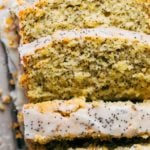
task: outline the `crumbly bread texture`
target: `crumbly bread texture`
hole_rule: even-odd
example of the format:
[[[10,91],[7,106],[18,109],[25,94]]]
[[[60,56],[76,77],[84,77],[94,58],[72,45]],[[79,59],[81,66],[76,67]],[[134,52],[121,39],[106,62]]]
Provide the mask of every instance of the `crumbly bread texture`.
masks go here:
[[[108,100],[131,99],[150,99],[150,35],[140,34],[136,32],[113,28],[103,28],[99,28],[67,31],[55,33],[52,37],[46,37],[20,47],[20,52],[22,63],[24,67],[24,73],[21,78],[21,82],[25,89],[29,100],[34,103],[48,100],[59,99],[69,99],[73,97],[83,96],[91,100],[95,100],[99,99]]]
[[[85,102],[84,98],[75,98],[68,101],[62,101],[58,100],[40,103],[34,104],[29,104],[25,105],[23,109],[23,113],[25,132],[25,139],[34,141],[38,143],[43,144],[47,143],[53,140],[62,140],[67,139],[71,140],[77,138],[86,138],[84,137],[104,139],[109,138],[109,139],[114,138],[120,138],[124,137],[128,138],[137,137],[145,137],[150,135],[150,103],[148,102],[144,103],[140,103],[134,104],[130,102],[116,102],[112,103],[110,102],[104,103],[103,101],[89,102]]]
[[[55,150],[65,150],[63,149],[68,150],[148,150],[150,149],[150,145],[148,144],[132,144],[124,146],[115,146],[117,147],[111,146],[104,146],[92,144],[88,146],[84,147],[80,147],[76,146],[76,148],[70,148],[64,147],[61,145],[55,144],[56,146],[52,148]],[[32,142],[29,142],[28,140],[28,146],[29,150],[49,150],[50,148],[48,146],[44,145],[40,145],[36,143]]]
[[[32,6],[27,7],[20,9],[18,15],[20,27],[20,34],[22,39],[22,43],[28,43],[34,40],[51,34],[55,31],[60,30],[80,28],[93,28],[102,25],[107,26],[113,26],[124,29],[141,32],[145,33],[150,34],[150,1],[142,0],[85,0],[40,0],[35,2]]]

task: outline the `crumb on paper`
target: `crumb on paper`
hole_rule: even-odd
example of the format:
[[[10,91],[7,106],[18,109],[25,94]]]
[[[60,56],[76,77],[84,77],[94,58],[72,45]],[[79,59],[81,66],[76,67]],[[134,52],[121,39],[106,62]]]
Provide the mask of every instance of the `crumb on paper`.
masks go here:
[[[24,120],[23,119],[23,114],[20,112],[18,112],[17,117],[19,124],[22,125]]]
[[[12,79],[11,78],[9,82],[10,84],[11,85],[15,85],[15,81]]]
[[[12,77],[16,79],[18,77],[18,73],[19,72],[15,71],[12,73]]]
[[[24,138],[23,137],[20,131],[17,131],[15,136],[17,140],[18,139]]]
[[[16,129],[19,128],[19,124],[16,122],[15,121],[12,125],[12,129]]]
[[[0,89],[0,96],[2,96],[2,89]]]
[[[16,139],[20,139],[24,137],[23,136],[20,130],[20,126],[18,122],[14,122],[12,125],[12,129],[15,130],[15,135]]]
[[[0,103],[0,111],[3,112],[7,109],[6,108],[4,104],[2,103]]]
[[[2,103],[5,104],[9,104],[11,101],[11,97],[8,95],[4,96],[2,98]]]

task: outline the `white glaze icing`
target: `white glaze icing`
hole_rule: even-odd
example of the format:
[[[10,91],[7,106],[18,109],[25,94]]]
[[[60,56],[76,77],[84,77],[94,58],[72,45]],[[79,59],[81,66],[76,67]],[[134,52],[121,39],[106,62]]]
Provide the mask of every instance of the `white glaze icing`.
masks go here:
[[[31,43],[25,44],[24,45],[19,47],[18,49],[20,53],[20,56],[21,58],[26,55],[30,55],[34,54],[35,50],[38,49],[39,49],[46,46],[50,43],[51,39],[51,36],[46,36],[48,37],[41,38],[37,40],[35,40],[35,41]]]
[[[0,18],[1,22],[0,27],[0,38],[4,43],[7,48],[17,48],[18,46],[19,41],[19,37],[16,31],[17,29],[18,23],[17,25],[17,20],[14,20],[14,18],[12,18],[12,13],[11,15],[10,9],[12,9],[19,5],[20,5],[24,2],[20,0],[0,0],[0,8],[1,6],[0,13]]]
[[[14,13],[20,8],[26,7],[32,5],[32,0],[0,0],[0,18],[1,22],[0,27],[0,38],[4,43],[7,48],[12,48],[17,50],[19,43],[20,38],[17,32],[18,24],[19,26],[18,19],[16,18],[14,18]]]
[[[150,35],[149,35],[142,33],[132,31],[121,29],[114,27],[98,27],[100,28],[88,29],[75,30],[67,31],[57,31],[53,36],[55,40],[63,40],[65,38],[72,39],[76,38],[89,37],[93,36],[94,37],[114,38],[112,37],[120,38],[124,38],[132,40],[137,40],[145,43],[149,43],[150,45]]]
[[[25,56],[34,54],[36,50],[36,49],[40,47],[40,48],[45,47],[51,42],[49,41],[57,40],[55,41],[60,41],[64,39],[73,39],[78,38],[89,37],[93,36],[105,38],[115,38],[113,37],[120,38],[125,38],[131,40],[136,40],[145,43],[150,44],[150,35],[148,35],[141,33],[130,31],[125,30],[116,28],[114,27],[107,28],[101,27],[93,29],[70,30],[72,31],[59,31],[53,34],[52,37],[53,38],[50,38],[50,36],[38,39],[31,43],[22,45],[19,49],[20,54],[21,58],[21,59]],[[46,44],[45,45],[44,41],[47,40]],[[51,39],[51,40],[48,41],[47,39]]]
[[[0,38],[4,43],[6,46],[6,47],[11,48],[16,48],[18,47],[18,43],[19,39],[17,33],[16,35],[15,27],[16,29],[16,24],[12,24],[14,25],[10,24],[10,26],[7,22],[7,19],[11,18],[10,17],[10,13],[8,9],[3,9],[5,10],[0,10],[0,18],[1,22],[0,27]]]
[[[43,103],[48,111],[41,112],[38,104],[33,105],[29,106],[24,106],[23,112],[25,131],[25,138],[30,139],[39,140],[35,138],[38,137],[36,136],[43,138],[51,140],[59,137],[64,138],[69,138],[71,134],[73,139],[74,138],[82,136],[84,137],[85,135],[91,136],[94,131],[96,135],[103,135],[115,137],[132,137],[145,134],[150,135],[150,103],[143,104],[145,103],[134,104],[130,102],[115,102],[113,103],[109,102],[105,103],[102,101],[97,102],[95,106],[93,101],[93,103],[87,103],[83,100],[82,104],[76,103],[76,100],[71,100],[69,103],[61,100],[55,100],[57,101],[47,102]],[[67,115],[61,115],[69,113]]]

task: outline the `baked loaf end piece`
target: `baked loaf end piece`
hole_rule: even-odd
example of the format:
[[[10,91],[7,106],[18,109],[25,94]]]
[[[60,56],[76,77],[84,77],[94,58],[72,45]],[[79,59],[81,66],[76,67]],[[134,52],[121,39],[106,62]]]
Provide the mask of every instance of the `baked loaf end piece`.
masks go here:
[[[107,138],[120,138],[125,137],[127,138],[147,136],[148,138],[150,135],[150,102],[144,103],[134,104],[130,102],[115,102],[113,103],[109,102],[105,103],[102,101],[91,102],[87,102],[82,98],[75,98],[68,101],[58,100],[40,103],[34,104],[28,104],[24,106],[23,110],[23,114],[25,131],[24,135],[26,140],[30,140],[41,144],[45,144],[53,140],[68,140],[66,139],[72,140],[76,138],[97,138],[103,140]]]
[[[94,100],[101,99],[105,100],[122,99],[149,99],[150,97],[150,36],[120,29],[112,28],[104,28],[100,27],[95,29],[87,29],[67,31],[55,33],[52,37],[46,37],[20,47],[20,53],[24,69],[24,73],[21,78],[21,83],[26,89],[29,100],[34,103],[42,101],[57,99],[69,99],[73,97],[83,96],[89,99]]]
[[[124,29],[141,32],[145,33],[150,34],[150,1],[136,0],[82,0],[57,0],[51,1],[53,0],[41,0],[34,3],[33,6],[22,9],[19,11],[18,15],[20,26],[20,34],[22,39],[22,43],[27,43],[31,42],[36,39],[52,34],[54,31],[59,30],[71,29],[80,28],[93,28],[101,25],[108,26],[113,26]]]

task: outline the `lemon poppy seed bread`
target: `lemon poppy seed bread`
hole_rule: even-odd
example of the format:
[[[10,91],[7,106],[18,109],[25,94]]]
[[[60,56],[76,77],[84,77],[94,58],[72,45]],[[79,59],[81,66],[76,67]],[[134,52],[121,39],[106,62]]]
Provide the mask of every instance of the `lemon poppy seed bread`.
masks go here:
[[[97,138],[103,140],[105,139],[120,138],[124,137],[129,138],[146,136],[146,134],[148,138],[150,134],[150,102],[144,103],[138,103],[134,104],[130,102],[106,102],[101,101],[91,102],[87,102],[82,98],[75,98],[68,101],[58,100],[40,103],[34,104],[28,104],[24,106],[23,110],[23,114],[25,130],[25,139],[33,141],[41,144],[45,144],[51,141],[56,140],[72,140],[76,138]]]
[[[42,101],[58,99],[69,99],[73,97],[84,96],[88,99],[93,100],[99,99],[108,100],[131,99],[150,99],[150,36],[129,31],[113,28],[104,28],[100,27],[95,29],[87,29],[67,31],[58,32],[51,36],[43,38],[23,46],[19,48],[24,71],[24,73],[21,78],[21,83],[25,88],[29,100],[34,103]]]
[[[53,0],[55,1],[49,0],[42,0],[35,2],[32,6],[21,9],[18,14],[19,21],[20,27],[20,34],[22,39],[22,43],[27,43],[31,42],[36,39],[52,34],[54,31],[61,30],[80,28],[92,28],[97,27],[101,25],[108,26],[113,26],[124,29],[141,32],[145,33],[150,34],[150,2],[143,0],[85,0]]]
[[[109,150],[111,146],[109,142],[118,141],[125,142],[130,140],[129,144],[122,145],[114,143],[113,150],[150,150],[150,87],[150,0],[50,0],[0,0],[0,38],[7,48],[10,59],[17,66],[15,70],[19,70],[18,76],[14,77],[17,83],[10,81],[11,84],[16,86],[16,91],[11,93],[18,111],[19,126],[23,132],[25,142],[29,150],[48,150],[52,149],[81,150]],[[20,88],[18,79],[25,90],[26,98]],[[19,67],[18,44],[22,68]],[[29,104],[25,104],[27,97]],[[10,70],[13,70],[11,65],[9,63]],[[143,100],[139,102],[134,103],[137,100]],[[127,101],[119,102],[123,100]]]

